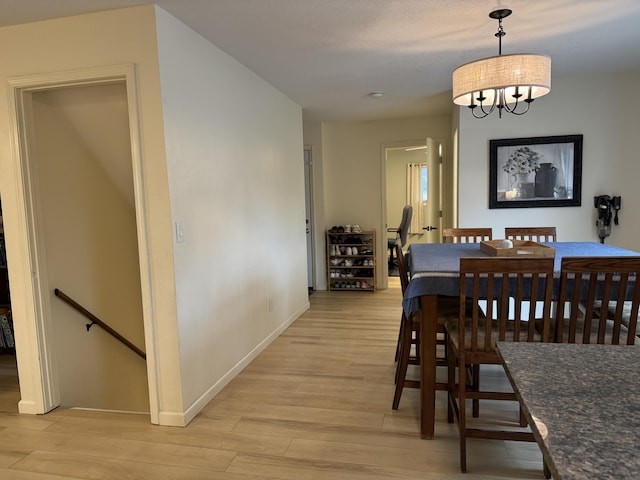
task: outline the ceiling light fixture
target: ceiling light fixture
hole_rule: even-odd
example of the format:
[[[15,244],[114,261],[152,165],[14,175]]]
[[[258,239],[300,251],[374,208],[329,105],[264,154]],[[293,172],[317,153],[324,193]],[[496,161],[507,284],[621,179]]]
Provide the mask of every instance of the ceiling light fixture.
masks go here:
[[[502,37],[506,35],[502,26],[502,20],[513,12],[509,9],[500,9],[491,12],[488,17],[498,20],[498,31],[495,35],[499,41],[498,56],[480,59],[458,67],[453,73],[453,102],[458,105],[469,107],[476,118],[484,118],[493,112],[497,106],[500,118],[503,110],[511,114],[521,115],[527,112],[533,100],[549,93],[551,84],[551,58],[545,55],[527,54],[502,55]]]

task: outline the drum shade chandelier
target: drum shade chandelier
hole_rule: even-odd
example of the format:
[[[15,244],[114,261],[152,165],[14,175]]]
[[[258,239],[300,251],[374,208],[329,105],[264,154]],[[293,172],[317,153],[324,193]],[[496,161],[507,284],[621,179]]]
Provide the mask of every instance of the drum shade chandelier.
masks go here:
[[[498,20],[498,30],[495,35],[499,40],[498,56],[480,59],[463,65],[454,70],[452,78],[453,102],[458,105],[469,107],[476,118],[485,118],[497,108],[500,118],[503,110],[516,115],[526,114],[533,100],[549,93],[551,82],[551,58],[545,55],[527,54],[502,55],[502,37],[506,35],[502,26],[502,20],[513,12],[509,9],[501,9],[490,12],[489,17]]]

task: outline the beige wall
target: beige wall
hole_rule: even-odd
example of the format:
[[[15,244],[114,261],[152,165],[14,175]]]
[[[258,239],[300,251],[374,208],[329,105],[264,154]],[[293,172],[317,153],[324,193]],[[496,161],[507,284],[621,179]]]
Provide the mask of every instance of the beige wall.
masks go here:
[[[233,372],[248,362],[274,337],[308,307],[306,263],[304,172],[301,109],[289,99],[173,17],[158,9],[158,40],[172,221],[182,224],[184,243],[174,243],[176,297],[182,391],[185,412],[190,416],[210,400],[232,377]]]
[[[34,147],[32,160],[37,178],[43,226],[42,234],[46,251],[48,282],[51,289],[59,288],[144,351],[144,337],[135,213],[128,126],[126,88],[123,82],[105,85],[74,87],[33,93]],[[145,361],[96,326],[88,334],[84,327],[88,319],[60,301],[52,299],[51,310],[57,363],[58,367],[61,405],[67,406],[145,412],[149,412],[148,387]],[[80,132],[97,132],[110,145],[127,144],[128,150],[118,150],[106,158],[97,158],[105,149],[96,150]],[[112,172],[126,171],[125,178],[114,178]]]
[[[640,190],[637,186],[640,170],[637,151],[638,118],[637,113],[640,109],[640,97],[625,94],[634,90],[640,81],[640,72],[554,78],[551,93],[533,103],[530,111],[520,118],[505,114],[501,120],[495,115],[481,120],[475,119],[464,109],[460,112],[459,135],[460,177],[460,226],[491,226],[494,230],[494,238],[500,238],[505,226],[529,225],[533,226],[556,225],[560,241],[599,241],[595,226],[596,212],[593,202],[593,196],[603,194],[623,196],[619,226],[613,226],[611,235],[605,243],[640,251],[640,225],[636,220],[635,207],[640,204]],[[489,139],[560,135],[583,134],[582,207],[508,209],[488,209]]]
[[[328,123],[322,125],[322,143],[324,190],[324,205],[325,229],[334,225],[359,224],[363,229],[376,229],[378,250],[377,255],[378,266],[376,283],[378,288],[385,288],[388,280],[384,275],[387,251],[387,232],[382,220],[386,214],[385,187],[383,176],[384,168],[383,146],[430,137],[449,139],[451,121],[450,116],[444,115],[358,123]]]

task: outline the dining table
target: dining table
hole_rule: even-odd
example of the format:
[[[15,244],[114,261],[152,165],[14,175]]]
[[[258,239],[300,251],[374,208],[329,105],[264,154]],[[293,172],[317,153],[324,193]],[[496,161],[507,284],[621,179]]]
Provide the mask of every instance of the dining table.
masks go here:
[[[436,391],[446,389],[445,384],[436,382],[436,356],[438,297],[457,297],[459,293],[459,267],[460,257],[487,257],[491,255],[480,248],[480,243],[443,243],[441,244],[410,244],[407,256],[410,278],[409,284],[403,298],[403,309],[408,316],[413,315],[420,328],[420,347],[421,351],[420,374],[420,436],[425,439],[433,439],[435,427],[435,415]],[[562,258],[573,256],[636,256],[640,253],[602,243],[592,242],[546,242],[542,244],[554,248],[554,275],[559,276]]]
[[[638,478],[640,470],[640,457],[637,452],[640,441],[640,375],[637,366],[640,362],[640,347],[624,345],[508,342],[497,342],[497,351],[503,362],[505,370],[542,453],[545,462],[555,480],[610,479],[621,480]]]

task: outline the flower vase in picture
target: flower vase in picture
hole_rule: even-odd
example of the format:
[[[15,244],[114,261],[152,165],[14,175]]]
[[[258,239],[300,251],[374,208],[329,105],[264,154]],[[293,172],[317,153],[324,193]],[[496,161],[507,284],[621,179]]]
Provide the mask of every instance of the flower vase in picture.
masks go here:
[[[523,147],[518,149],[509,156],[503,168],[503,171],[513,176],[513,189],[510,197],[516,199],[527,199],[535,197],[535,184],[531,180],[531,173],[535,172],[539,166],[540,155],[528,147]]]
[[[557,168],[551,163],[541,163],[536,170],[535,179],[535,197],[554,197],[554,190],[556,186],[556,178]]]
[[[514,182],[514,188],[516,193],[514,198],[527,198],[527,194],[530,189],[527,185],[533,185],[533,183],[529,181],[530,173],[517,173],[513,174]]]

